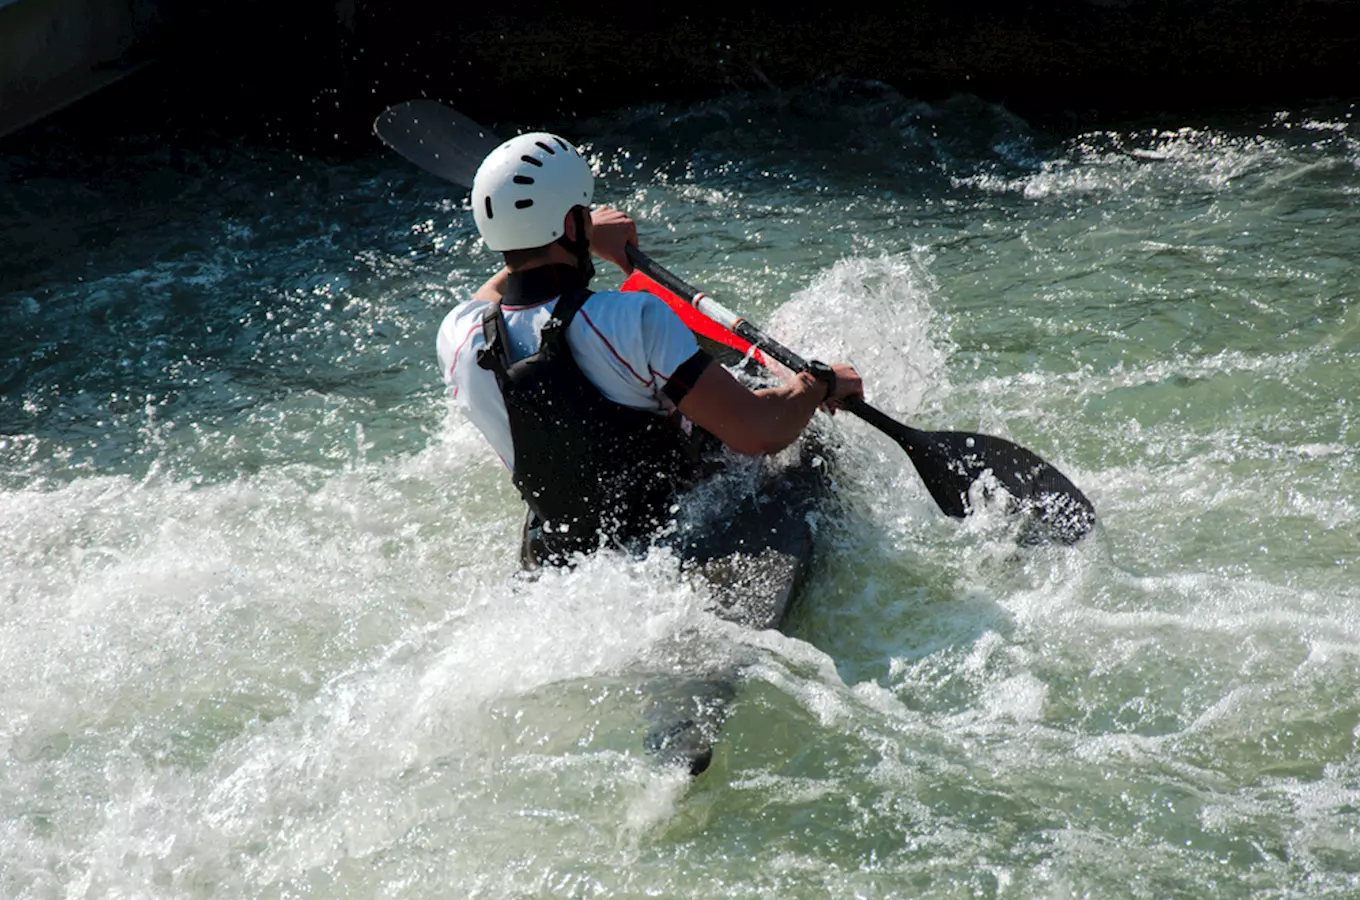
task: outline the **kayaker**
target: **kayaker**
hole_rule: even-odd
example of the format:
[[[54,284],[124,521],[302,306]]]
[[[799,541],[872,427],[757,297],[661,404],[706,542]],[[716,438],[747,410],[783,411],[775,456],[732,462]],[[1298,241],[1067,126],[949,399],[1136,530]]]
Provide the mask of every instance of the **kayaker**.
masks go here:
[[[573,553],[643,540],[673,517],[675,495],[697,475],[697,448],[692,423],[742,454],[773,454],[793,443],[821,405],[833,410],[839,400],[863,394],[860,377],[849,364],[821,365],[780,387],[750,390],[699,347],[693,334],[661,299],[646,293],[588,290],[594,269],[591,253],[631,273],[624,246],[637,243],[636,223],[620,210],[592,207],[594,180],[589,165],[572,143],[549,133],[530,133],[509,140],[487,155],[475,175],[471,200],[477,227],[488,248],[503,253],[505,266],[443,320],[436,342],[441,371],[454,396],[505,464],[529,508],[525,563],[563,562]]]

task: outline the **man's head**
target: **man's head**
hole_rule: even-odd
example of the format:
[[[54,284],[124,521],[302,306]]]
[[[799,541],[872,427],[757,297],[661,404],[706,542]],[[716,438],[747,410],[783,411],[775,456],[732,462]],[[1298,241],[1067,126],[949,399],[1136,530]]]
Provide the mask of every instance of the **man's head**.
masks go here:
[[[477,226],[488,248],[522,259],[545,254],[550,246],[560,242],[579,261],[589,262],[586,219],[593,196],[593,177],[589,165],[571,143],[550,133],[529,133],[507,141],[488,154],[475,175],[472,190],[472,206]],[[579,207],[585,214],[569,215]]]

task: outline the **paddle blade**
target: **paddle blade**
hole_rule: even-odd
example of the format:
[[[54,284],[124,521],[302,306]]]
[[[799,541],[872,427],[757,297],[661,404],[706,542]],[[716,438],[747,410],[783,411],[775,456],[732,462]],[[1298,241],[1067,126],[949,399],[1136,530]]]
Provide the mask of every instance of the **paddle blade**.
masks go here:
[[[651,293],[664,301],[681,319],[688,328],[696,334],[736,350],[743,354],[751,353],[753,360],[762,365],[769,365],[759,349],[754,349],[751,342],[737,335],[720,324],[704,315],[684,299],[639,270],[635,270],[622,285],[621,290]]]
[[[961,518],[969,512],[971,490],[980,482],[985,492],[990,484],[1001,487],[1009,496],[1013,511],[1026,516],[1031,524],[1024,534],[1034,540],[1048,539],[1074,545],[1092,529],[1096,519],[1093,505],[1066,476],[1034,453],[1004,438],[973,433],[945,431],[926,432],[895,423],[895,428],[885,429],[906,451],[933,498],[946,514]]]
[[[426,99],[417,99],[394,105],[379,115],[374,124],[375,134],[389,147],[417,166],[452,183],[469,187],[482,160],[501,142],[492,133],[465,116],[438,102]]]

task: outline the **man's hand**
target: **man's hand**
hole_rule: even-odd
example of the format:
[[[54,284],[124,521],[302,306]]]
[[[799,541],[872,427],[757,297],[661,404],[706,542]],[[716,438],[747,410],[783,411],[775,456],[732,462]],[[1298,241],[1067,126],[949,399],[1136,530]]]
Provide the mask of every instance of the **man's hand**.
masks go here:
[[[856,370],[848,364],[838,363],[830,365],[835,374],[835,392],[824,401],[823,406],[828,412],[833,414],[840,406],[840,401],[851,397],[863,399],[863,388],[861,379]]]
[[[637,231],[635,222],[626,214],[610,207],[599,207],[591,212],[591,225],[590,244],[592,252],[601,258],[618,266],[626,274],[633,272],[633,267],[626,254],[626,245],[631,244],[637,247]]]

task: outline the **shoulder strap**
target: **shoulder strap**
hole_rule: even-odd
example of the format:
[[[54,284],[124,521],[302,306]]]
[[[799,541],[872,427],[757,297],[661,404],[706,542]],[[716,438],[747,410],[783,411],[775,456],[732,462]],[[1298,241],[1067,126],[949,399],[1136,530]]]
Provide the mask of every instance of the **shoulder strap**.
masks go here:
[[[552,347],[552,352],[556,352],[560,349],[565,349],[565,339],[566,330],[584,303],[593,294],[590,290],[583,288],[567,290],[560,296],[554,306],[551,317],[543,327],[540,336],[540,347]]]
[[[479,351],[477,359],[479,366],[485,369],[504,371],[510,365],[508,331],[504,316],[499,303],[492,303],[482,314],[482,329],[485,346]]]
[[[563,330],[569,325],[583,305],[593,294],[591,290],[584,288],[566,290],[556,302],[552,313],[553,319],[561,323]]]
[[[483,368],[504,371],[513,363],[510,357],[508,327],[499,303],[493,303],[484,312],[482,318],[482,329],[485,346],[478,353],[478,364]],[[576,314],[594,292],[582,288],[565,291],[555,305],[549,321],[544,325],[541,335],[541,345],[558,343]]]

